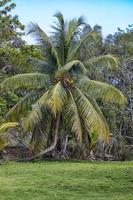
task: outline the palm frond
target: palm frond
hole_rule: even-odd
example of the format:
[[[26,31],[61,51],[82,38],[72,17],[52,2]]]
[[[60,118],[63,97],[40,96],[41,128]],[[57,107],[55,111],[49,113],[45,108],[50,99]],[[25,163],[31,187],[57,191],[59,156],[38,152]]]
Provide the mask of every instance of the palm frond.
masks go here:
[[[64,104],[67,98],[67,93],[60,81],[53,87],[54,88],[50,91],[49,96],[50,97],[46,100],[45,104],[51,109],[55,116],[57,115],[57,113],[62,111]]]
[[[43,115],[42,120],[38,121],[40,122],[34,123],[34,124],[32,128],[32,135],[30,143],[32,148],[35,152],[41,151],[43,149],[47,147],[47,141],[49,136],[51,125],[52,120],[51,115],[48,110],[47,108],[43,107],[43,111],[42,109],[43,114],[41,115]],[[34,126],[34,130],[33,128]]]
[[[50,130],[51,122],[51,113],[49,109],[44,105],[42,105],[38,103],[39,104],[35,104],[35,105],[32,109],[32,111],[28,114],[23,123],[23,126],[25,130],[30,132],[32,133],[31,138],[31,143],[30,141],[31,147],[32,149],[37,152],[46,147],[46,144],[48,136]]]
[[[75,73],[86,74],[86,69],[82,62],[78,61],[79,60],[76,60],[72,61],[68,63],[59,70],[57,71],[56,76],[57,77],[61,77],[65,75],[65,74],[69,72],[75,74]]]
[[[69,49],[67,57],[67,62],[71,62],[69,61],[76,59],[76,55],[77,55],[80,49],[83,44],[83,43],[87,42],[87,46],[88,48],[92,46],[96,42],[98,37],[99,37],[99,34],[94,32],[90,32],[86,34],[85,35],[83,38],[81,38],[79,42],[75,45],[72,44]]]
[[[31,58],[29,59],[29,63],[32,67],[32,70],[35,71],[42,72],[40,73],[50,74],[50,75],[55,72],[56,68],[55,65],[50,65],[44,60],[36,58]]]
[[[69,91],[69,98],[67,102],[64,107],[63,112],[63,118],[65,122],[65,124],[67,128],[68,129],[74,133],[77,139],[80,143],[82,143],[82,139],[83,135],[82,125],[79,111],[72,93],[73,92]]]
[[[35,153],[40,152],[40,151],[45,149],[47,146],[47,141],[48,135],[50,131],[51,122],[51,118],[50,120],[48,115],[48,118],[45,120],[40,121],[40,123],[36,124],[33,131],[32,130],[32,135],[30,143],[31,148]],[[49,121],[46,120],[49,119]]]
[[[89,95],[96,99],[100,99],[104,101],[110,102],[118,104],[125,104],[127,101],[126,97],[125,97],[121,91],[111,85],[99,81],[91,80],[87,77],[84,77],[80,79],[78,84],[81,89]]]
[[[98,111],[97,113],[97,108],[94,103],[92,105],[92,100],[89,99],[82,91],[77,88],[76,89],[76,100],[75,100],[77,105],[80,109],[80,114],[83,120],[84,120],[84,124],[88,127],[90,133],[90,137],[92,133],[93,134],[97,135],[98,138],[104,140],[108,140],[110,134],[108,129],[105,123],[105,122],[99,113]]]
[[[24,123],[24,127],[28,130],[32,132],[37,124],[39,124],[43,119],[47,118],[47,115],[51,115],[52,112],[56,117],[56,114],[61,111],[65,102],[67,98],[67,94],[61,83],[62,82],[58,82],[52,89],[50,89],[42,95],[38,101],[32,106],[32,110],[29,114]]]
[[[47,35],[38,25],[39,24],[30,23],[29,25],[29,29],[28,34],[30,34],[35,37],[38,43],[42,45],[43,45],[44,49],[45,47],[46,55],[44,56],[50,56],[47,54],[51,54],[51,57],[52,55],[51,60],[52,58],[53,57],[56,61],[56,63],[58,67],[60,67],[60,63],[58,55],[56,50],[52,44],[52,42],[51,42],[49,37]]]
[[[75,42],[75,41],[80,34],[81,33],[81,29],[85,24],[84,18],[82,16],[77,19],[71,19],[73,20],[69,21],[68,28],[66,36],[66,41],[68,49],[69,49],[71,43],[74,42]]]
[[[6,116],[6,118],[12,120],[20,118],[20,116],[22,116],[26,110],[26,113],[31,107],[31,105],[35,103],[37,99],[41,96],[42,92],[33,92],[29,94],[28,94],[24,97],[16,104],[10,109]]]
[[[27,74],[21,74],[13,76],[9,78],[5,79],[6,80],[2,82],[0,86],[1,89],[4,90],[8,91],[9,90],[13,90],[21,88],[36,89],[42,88],[46,88],[50,83],[49,76],[44,74],[38,73],[29,73]]]
[[[84,63],[86,67],[90,68],[90,71],[92,68],[92,70],[97,67],[99,71],[101,68],[101,70],[104,69],[109,69],[114,70],[118,68],[119,63],[118,58],[117,58],[112,55],[101,55],[103,56],[98,56],[90,59],[86,62]]]
[[[50,90],[46,91],[34,105],[32,105],[32,111],[29,112],[31,113],[29,113],[24,121],[24,128],[27,130],[32,132],[37,124],[39,124],[42,119],[43,119],[43,115],[45,115],[49,113],[47,106],[45,104],[49,97],[49,91]]]
[[[103,130],[101,130],[101,134],[100,138],[102,139],[106,138],[104,139],[108,139],[110,134],[110,131],[106,120],[102,112],[95,99],[91,97],[91,96],[87,94],[82,91],[89,100],[92,105],[95,109],[102,121],[103,124],[104,122],[105,129]],[[93,137],[95,136],[94,134]]]
[[[9,129],[14,128],[20,125],[18,124],[20,123],[14,122],[9,122],[2,124],[0,127],[0,133],[2,133],[2,134],[8,130]]]
[[[64,65],[65,59],[65,44],[66,30],[64,18],[62,14],[62,13],[59,12],[54,15],[56,17],[57,21],[55,22],[55,26],[52,26],[52,28],[56,31],[53,33],[53,37],[52,37],[56,47],[58,54],[61,66],[62,65]]]

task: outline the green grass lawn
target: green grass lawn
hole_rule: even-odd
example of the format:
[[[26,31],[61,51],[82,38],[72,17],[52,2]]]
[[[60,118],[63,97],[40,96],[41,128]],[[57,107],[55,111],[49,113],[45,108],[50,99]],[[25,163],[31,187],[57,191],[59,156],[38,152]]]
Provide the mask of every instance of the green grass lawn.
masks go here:
[[[20,163],[8,162],[0,166],[0,200],[133,200],[133,162],[90,162],[86,161],[84,162],[80,161],[74,162],[56,162],[54,161],[48,162],[44,162],[28,163]]]

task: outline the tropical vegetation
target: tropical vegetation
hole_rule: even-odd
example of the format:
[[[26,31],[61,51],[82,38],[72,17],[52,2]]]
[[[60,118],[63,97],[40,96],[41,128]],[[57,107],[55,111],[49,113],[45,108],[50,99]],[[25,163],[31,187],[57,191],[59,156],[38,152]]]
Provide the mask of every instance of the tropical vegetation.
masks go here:
[[[0,25],[2,28],[0,33],[1,35],[0,52],[1,56],[0,60],[1,64],[0,77],[1,81],[0,88],[1,97],[0,98],[0,122],[1,126],[0,131],[0,137],[1,149],[9,144],[10,138],[9,131],[16,127],[15,132],[22,132],[24,143],[26,139],[27,147],[31,149],[37,156],[43,155],[56,149],[56,154],[65,154],[69,146],[70,152],[78,144],[78,149],[83,146],[88,158],[91,149],[98,146],[99,142],[108,144],[107,149],[114,154],[120,160],[124,155],[122,150],[126,148],[126,144],[132,144],[132,94],[132,25],[125,31],[120,30],[114,35],[108,35],[104,41],[102,34],[102,29],[98,24],[93,27],[86,23],[83,17],[75,18],[69,21],[64,20],[63,14],[59,12],[55,14],[56,22],[52,25],[53,31],[51,35],[47,35],[37,24],[31,23],[29,25],[27,34],[31,35],[37,40],[37,45],[27,45],[22,38],[24,34],[24,27],[20,22],[17,16],[10,15],[11,10],[16,6],[12,2],[9,6],[5,6],[12,1],[2,1],[0,5],[1,9],[1,20]],[[110,145],[110,138],[113,134],[113,141]]]
[[[95,56],[95,51],[94,47],[97,43],[99,39],[99,33],[91,31],[85,31],[86,24],[81,16],[79,19],[73,19],[67,23],[60,12],[55,15],[57,19],[56,25],[52,26],[54,30],[53,34],[50,38],[37,24],[30,24],[29,29],[29,33],[34,35],[39,43],[43,57],[43,60],[31,58],[32,63],[40,72],[29,73],[16,75],[7,79],[1,83],[1,90],[7,91],[11,90],[24,89],[30,90],[16,105],[11,108],[6,117],[11,120],[19,119],[20,121],[19,115],[21,116],[25,110],[27,114],[27,109],[31,109],[27,116],[25,116],[22,123],[25,129],[26,130],[32,133],[31,143],[40,150],[42,150],[40,154],[43,154],[49,150],[52,150],[56,146],[58,139],[60,130],[63,129],[64,133],[67,131],[74,135],[79,143],[84,143],[89,150],[92,141],[97,139],[104,140],[109,139],[110,132],[106,121],[96,101],[98,99],[104,101],[122,104],[126,103],[126,99],[122,92],[106,83],[104,83],[90,79],[89,75],[89,71],[93,71],[93,68],[98,68],[101,70],[105,68],[114,69],[118,67],[118,59],[110,55],[105,55]],[[87,56],[81,53],[85,48]],[[45,149],[49,143],[51,145],[46,151]]]

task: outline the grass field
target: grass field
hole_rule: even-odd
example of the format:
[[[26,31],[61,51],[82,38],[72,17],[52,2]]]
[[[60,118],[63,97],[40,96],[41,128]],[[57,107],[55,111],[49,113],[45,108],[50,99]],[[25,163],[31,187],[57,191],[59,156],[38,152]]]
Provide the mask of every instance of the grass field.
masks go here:
[[[133,200],[133,162],[90,162],[56,162],[54,161],[48,162],[44,162],[28,163],[17,163],[11,162],[0,165],[0,200]]]

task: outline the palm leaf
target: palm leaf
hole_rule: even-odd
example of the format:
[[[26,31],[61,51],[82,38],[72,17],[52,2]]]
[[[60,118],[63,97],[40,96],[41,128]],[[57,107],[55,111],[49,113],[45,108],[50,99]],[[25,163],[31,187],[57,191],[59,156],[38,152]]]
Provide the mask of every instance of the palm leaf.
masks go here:
[[[24,127],[25,129],[30,131],[32,132],[37,124],[39,124],[42,119],[43,119],[43,115],[49,114],[48,113],[48,109],[46,105],[45,104],[46,100],[47,101],[49,97],[49,90],[43,94],[37,102],[33,105],[32,106],[32,111],[29,112],[31,113],[29,113],[24,121]]]
[[[99,36],[99,34],[94,32],[90,32],[86,34],[85,35],[83,38],[81,38],[79,42],[75,45],[72,44],[69,49],[67,57],[67,62],[71,62],[70,61],[75,59],[77,54],[78,54],[78,53],[80,49],[84,42],[85,43],[87,40],[87,45],[88,47],[94,45],[94,44]]]
[[[99,137],[104,138],[106,139],[109,138],[110,132],[107,122],[100,108],[94,98],[93,98],[89,95],[85,93],[82,91],[88,99],[92,105],[95,109],[102,121],[103,124],[104,122],[105,130],[104,128],[101,132],[101,136]]]
[[[50,65],[44,60],[36,58],[31,58],[29,59],[29,63],[32,67],[32,70],[35,71],[41,72],[46,74],[50,74],[51,75],[56,69],[55,65]]]
[[[80,35],[82,26],[85,25],[84,18],[82,17],[77,18],[79,19],[71,19],[73,20],[69,21],[68,28],[66,36],[66,39],[68,50],[72,42],[76,42],[75,41],[79,35]]]
[[[81,74],[86,74],[86,69],[84,65],[79,61],[77,60],[73,60],[75,61],[72,61],[68,63],[59,70],[57,71],[56,76],[57,77],[61,77],[65,75],[66,73],[70,72],[75,74],[77,72]]]
[[[25,130],[30,132],[32,133],[31,140],[30,144],[32,149],[37,152],[46,147],[47,138],[50,130],[51,122],[51,114],[48,108],[44,105],[42,105],[38,103],[38,104],[35,105],[32,110],[27,116],[24,121],[23,124]]]
[[[53,87],[54,88],[50,91],[49,96],[50,97],[46,100],[45,104],[51,109],[55,116],[56,116],[57,113],[62,111],[62,109],[67,98],[67,93],[60,81]]]
[[[13,90],[21,88],[33,89],[46,88],[48,84],[50,84],[49,76],[44,74],[38,73],[27,73],[29,74],[24,74],[16,75],[6,79],[6,80],[2,82],[0,86],[2,90],[7,90],[5,91],[12,90]]]
[[[82,91],[77,88],[76,89],[76,100],[75,100],[77,105],[80,110],[80,114],[84,122],[84,123],[88,128],[90,132],[90,137],[92,133],[97,135],[99,139],[106,140],[108,140],[110,134],[108,129],[103,119],[97,110],[97,108],[94,104],[94,102],[92,105],[92,100],[89,99]]]
[[[90,80],[89,78],[85,77],[84,77],[80,79],[78,84],[81,89],[85,92],[91,96],[96,99],[100,99],[104,101],[120,104],[123,104],[127,102],[127,100],[126,98],[121,91],[114,87],[106,83],[100,82],[101,81]]]
[[[86,67],[87,66],[90,70],[93,70],[94,68],[94,71],[97,66],[98,70],[103,69],[109,69],[114,70],[118,68],[118,63],[119,65],[118,58],[115,57],[111,55],[101,55],[103,56],[98,56],[90,59],[86,62],[84,63]]]
[[[71,91],[69,91],[69,98],[63,110],[63,118],[65,121],[65,123],[68,130],[68,127],[71,132],[75,133],[75,135],[77,139],[80,143],[82,142],[83,132],[81,122],[80,114],[78,110],[78,108],[76,104],[75,100]]]
[[[55,31],[53,35],[53,38],[58,54],[61,65],[64,65],[65,57],[65,34],[66,36],[65,29],[65,23],[64,18],[62,14],[62,13],[59,12],[54,15],[57,19],[56,23],[55,21],[55,26],[52,26],[52,27]]]
[[[35,125],[33,132],[32,130],[32,135],[30,143],[32,150],[34,150],[35,153],[40,152],[40,151],[45,149],[47,146],[47,141],[48,135],[50,131],[51,121],[50,121],[49,117],[46,119],[49,119],[49,121],[44,120],[40,121],[40,123]]]
[[[45,51],[46,55],[44,56],[50,56],[51,60],[53,57],[56,61],[57,66],[60,67],[60,63],[58,55],[56,50],[52,44],[52,42],[51,42],[49,37],[47,35],[38,25],[39,24],[30,23],[29,25],[29,29],[28,34],[30,34],[34,36],[38,42],[39,44],[43,45],[43,48],[44,46],[46,53]]]
[[[2,124],[0,127],[0,133],[4,133],[5,132],[9,129],[14,128],[20,125],[18,124],[20,123],[14,122],[9,122]]]
[[[61,83],[62,82],[58,82],[52,89],[50,89],[42,95],[38,101],[31,107],[33,107],[31,112],[29,114],[24,123],[24,128],[25,126],[27,130],[29,130],[33,131],[35,126],[40,123],[44,116],[45,114],[45,116],[50,114],[50,109],[55,116],[56,116],[57,113],[61,111],[65,102],[67,98],[67,94]]]
[[[29,94],[28,94],[24,97],[16,104],[10,109],[6,116],[6,118],[12,120],[17,119],[24,114],[25,110],[27,112],[30,107],[31,109],[31,105],[36,102],[37,99],[41,96],[42,92],[33,92]]]

